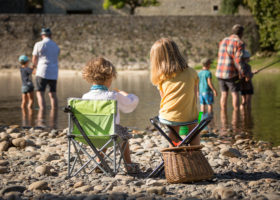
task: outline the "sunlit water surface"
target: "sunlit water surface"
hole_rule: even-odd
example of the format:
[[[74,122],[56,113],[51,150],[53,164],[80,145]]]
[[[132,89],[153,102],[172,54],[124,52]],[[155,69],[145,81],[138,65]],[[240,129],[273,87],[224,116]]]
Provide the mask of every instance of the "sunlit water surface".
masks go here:
[[[280,145],[280,82],[280,73],[263,72],[255,76],[253,80],[255,91],[252,103],[252,109],[251,113],[246,113],[240,112],[236,113],[232,112],[231,100],[229,97],[227,113],[221,113],[219,105],[219,96],[215,98],[214,109],[214,119],[211,125],[212,128],[216,129],[229,131],[234,134],[236,132],[246,132],[253,137],[257,139],[271,142],[275,145]],[[121,125],[142,129],[150,126],[149,118],[157,115],[159,109],[160,97],[156,88],[149,82],[149,71],[120,71],[117,78],[113,83],[112,88],[118,88],[125,91],[136,94],[140,100],[139,105],[133,113],[121,115]],[[40,118],[38,114],[38,107],[35,97],[35,105],[32,113],[23,113],[20,108],[21,98],[21,83],[19,71],[15,70],[8,70],[0,72],[0,124],[10,125],[17,124],[27,126],[36,126]],[[56,126],[56,128],[62,129],[67,127],[67,115],[62,110],[66,103],[67,97],[80,97],[85,93],[89,91],[90,85],[82,79],[80,72],[72,71],[60,70],[57,91],[59,103],[59,109],[56,117],[54,119],[49,107],[43,118],[47,126]],[[219,91],[217,80],[213,78],[214,84]],[[48,97],[46,94],[47,105],[49,105]]]

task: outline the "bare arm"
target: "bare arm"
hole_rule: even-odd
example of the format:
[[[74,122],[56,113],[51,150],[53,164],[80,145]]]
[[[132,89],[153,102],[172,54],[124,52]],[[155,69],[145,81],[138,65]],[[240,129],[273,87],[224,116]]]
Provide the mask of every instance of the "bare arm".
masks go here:
[[[33,55],[32,60],[32,67],[31,67],[33,70],[33,74],[37,73],[36,72],[36,70],[38,62],[38,56]]]
[[[33,55],[32,60],[32,68],[36,68],[38,63],[38,56]]]
[[[213,91],[215,97],[216,95],[217,97],[217,92],[212,83],[212,79],[211,78],[207,78],[207,82],[212,91]]]

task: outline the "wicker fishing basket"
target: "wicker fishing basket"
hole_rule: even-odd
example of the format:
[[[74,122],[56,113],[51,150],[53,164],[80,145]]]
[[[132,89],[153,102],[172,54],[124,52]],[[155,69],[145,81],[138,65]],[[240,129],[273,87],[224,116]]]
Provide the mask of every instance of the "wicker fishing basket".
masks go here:
[[[177,147],[166,148],[161,151],[163,155],[164,162],[165,174],[168,183],[181,183],[199,181],[204,180],[208,180],[212,178],[214,173],[206,158],[204,156],[201,151],[202,145],[197,145],[193,146],[189,146]]]

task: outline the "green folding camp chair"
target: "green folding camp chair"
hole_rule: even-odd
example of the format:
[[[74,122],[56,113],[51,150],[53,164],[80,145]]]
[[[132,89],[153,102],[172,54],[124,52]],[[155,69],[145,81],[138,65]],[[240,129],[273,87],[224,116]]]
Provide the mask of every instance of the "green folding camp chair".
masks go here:
[[[80,172],[84,170],[84,173],[90,173],[98,167],[108,176],[113,176],[121,169],[122,159],[124,162],[123,155],[123,151],[127,142],[120,139],[115,133],[115,117],[117,113],[117,104],[115,100],[87,100],[76,98],[68,98],[68,106],[63,110],[69,114],[69,127],[67,135],[68,139],[68,177],[75,176]],[[106,154],[101,150],[111,147]],[[75,153],[71,153],[72,144]],[[101,161],[97,162],[97,157]],[[123,166],[126,166],[125,161]]]

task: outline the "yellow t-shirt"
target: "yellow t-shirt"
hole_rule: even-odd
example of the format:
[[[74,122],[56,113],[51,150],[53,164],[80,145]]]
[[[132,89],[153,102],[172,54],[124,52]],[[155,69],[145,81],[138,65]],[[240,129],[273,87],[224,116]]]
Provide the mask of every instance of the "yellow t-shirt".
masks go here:
[[[193,68],[187,68],[182,72],[177,73],[175,77],[164,81],[157,87],[160,91],[161,95],[161,101],[159,114],[160,118],[170,121],[179,122],[188,122],[196,120],[198,116],[197,100],[196,95],[196,90],[198,82],[198,78],[197,73]]]

